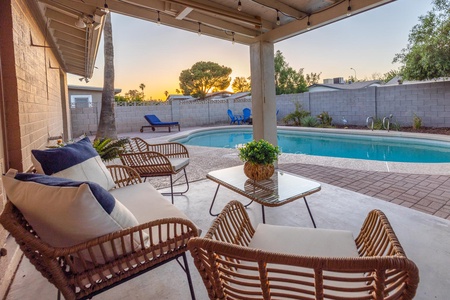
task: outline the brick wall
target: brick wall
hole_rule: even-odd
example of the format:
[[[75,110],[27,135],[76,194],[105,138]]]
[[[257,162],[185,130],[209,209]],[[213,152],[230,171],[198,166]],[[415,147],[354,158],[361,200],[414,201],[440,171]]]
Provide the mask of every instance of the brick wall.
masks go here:
[[[61,98],[67,91],[65,74],[60,71],[58,61],[50,48],[31,46],[31,39],[35,45],[45,45],[45,34],[40,29],[46,26],[41,27],[35,21],[31,7],[37,8],[34,1],[22,0],[0,0],[0,48],[2,78],[0,82],[4,88],[1,98],[5,103],[6,109],[0,118],[5,117],[6,126],[5,130],[6,135],[0,134],[0,144],[6,148],[6,153],[0,152],[0,171],[5,172],[4,163],[8,163],[10,167],[15,168],[20,171],[27,170],[31,165],[31,149],[44,148],[48,143],[48,136],[60,135],[63,130],[63,111]],[[4,229],[0,228],[0,246],[7,249],[7,255],[0,258],[0,300],[3,298],[21,257],[21,253],[12,237],[8,236]],[[0,207],[1,211],[4,202],[2,201]],[[0,196],[4,196],[1,191]]]
[[[65,75],[60,72],[58,61],[50,48],[31,46],[31,38],[34,45],[48,45],[45,40],[44,35],[35,21],[32,13],[28,8],[28,2],[24,0],[13,0],[12,5],[12,28],[13,52],[9,57],[8,69],[3,72],[13,74],[7,81],[12,82],[11,95],[5,95],[8,109],[7,114],[7,123],[13,125],[8,132],[8,143],[10,162],[11,167],[21,170],[27,170],[31,165],[31,149],[43,149],[48,143],[48,137],[60,135],[63,130],[63,122],[61,98],[63,88],[60,83],[65,80]]]
[[[20,151],[21,160],[15,159],[10,166],[25,170],[31,166],[31,149],[44,148],[48,143],[48,137],[60,135],[63,129],[61,98],[61,75],[58,62],[50,48],[31,46],[30,35],[35,45],[47,45],[43,34],[36,23],[32,14],[29,10],[25,0],[15,0],[13,4],[13,30],[15,65],[17,82],[17,99],[10,99],[18,102],[18,114],[10,117],[19,119],[19,127],[15,133],[14,138],[20,137]]]
[[[335,124],[341,124],[344,117],[351,125],[364,125],[368,116],[381,118],[393,114],[393,122],[397,122],[402,126],[411,126],[414,113],[423,119],[423,126],[440,127],[450,127],[450,82],[434,82],[409,85],[401,85],[381,87],[371,87],[363,89],[348,91],[333,91],[297,94],[277,96],[278,120],[295,110],[295,102],[299,103],[314,116],[326,111],[331,115]],[[182,102],[175,102],[171,105],[164,103],[158,105],[122,106],[116,106],[117,129],[119,133],[138,131],[142,125],[148,125],[142,116],[146,114],[156,114],[161,120],[168,121],[176,120],[180,122],[181,126],[198,126],[220,124],[225,124],[230,121],[226,112],[229,108],[236,114],[242,114],[242,109],[246,107],[251,108],[251,100],[234,100]],[[100,108],[71,109],[74,135],[79,135],[85,132],[96,131]]]

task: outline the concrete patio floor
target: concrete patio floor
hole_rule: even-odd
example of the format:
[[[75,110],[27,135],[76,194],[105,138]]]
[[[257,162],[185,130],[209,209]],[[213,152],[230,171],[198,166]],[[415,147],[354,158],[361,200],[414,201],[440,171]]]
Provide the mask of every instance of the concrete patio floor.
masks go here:
[[[376,198],[322,182],[322,190],[308,197],[308,202],[318,227],[351,230],[356,237],[367,213],[373,209],[380,209],[387,215],[408,257],[418,265],[421,279],[415,299],[449,299],[450,289],[447,282],[450,262],[450,221],[445,219]],[[233,149],[215,149],[200,147],[188,147],[192,158],[187,174],[192,181],[190,191],[184,196],[175,197],[175,205],[187,214],[205,233],[214,219],[208,212],[217,185],[204,177],[208,171],[241,164]],[[190,299],[186,278],[184,273],[176,262],[171,262],[146,274],[95,297],[95,299]],[[55,299],[57,290],[41,276],[25,258],[21,264],[6,299]],[[266,209],[266,222],[270,224],[313,227],[303,201],[295,201],[282,207]],[[235,199],[247,203],[247,199],[222,187],[219,191],[214,210],[218,211],[229,201]],[[189,254],[188,256],[197,299],[207,299],[206,291]],[[254,225],[262,221],[260,204],[251,204],[247,210]],[[166,140],[174,135],[162,133],[143,133],[142,137],[154,143]],[[305,163],[304,159],[297,160],[286,156],[280,160],[280,168],[294,166],[299,163]],[[167,178],[151,182],[157,186],[165,186]],[[133,133],[127,136],[138,135]]]

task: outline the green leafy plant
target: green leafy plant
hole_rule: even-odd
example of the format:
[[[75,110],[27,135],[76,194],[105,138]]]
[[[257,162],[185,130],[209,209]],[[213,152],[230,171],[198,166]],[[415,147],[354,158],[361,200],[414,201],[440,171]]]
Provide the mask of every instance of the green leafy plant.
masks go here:
[[[382,122],[383,123],[381,118],[374,118],[373,123],[374,123],[373,126],[373,130],[383,130],[383,126]],[[370,124],[369,125],[370,127]]]
[[[325,111],[323,112],[316,117],[319,119],[320,119],[321,123],[324,127],[331,127],[332,123],[332,118],[329,114],[329,113]]]
[[[399,123],[395,122],[394,122],[390,124],[390,128],[391,130],[400,131],[401,129],[401,127]]]
[[[418,116],[415,114],[414,113],[413,120],[413,129],[420,129],[422,126],[422,118]]]
[[[297,126],[301,126],[302,125],[301,120],[303,118],[310,115],[310,112],[307,111],[303,109],[301,104],[297,102],[294,103],[295,107],[295,111],[285,116],[283,119],[286,124],[288,124],[293,121],[293,125]]]
[[[93,146],[100,156],[103,161],[109,161],[114,159],[118,157],[120,153],[121,153],[125,151],[125,147],[129,142],[128,138],[123,138],[115,140],[113,140],[109,138],[101,138],[103,139],[98,139],[93,141]]]
[[[258,140],[260,141],[252,141],[239,148],[239,157],[242,161],[246,162],[250,162],[256,164],[261,164],[265,165],[272,164],[276,161],[281,153],[279,147],[274,145],[263,139]]]
[[[313,116],[306,116],[301,119],[301,122],[302,126],[307,127],[317,127],[319,124],[319,122],[317,118]]]

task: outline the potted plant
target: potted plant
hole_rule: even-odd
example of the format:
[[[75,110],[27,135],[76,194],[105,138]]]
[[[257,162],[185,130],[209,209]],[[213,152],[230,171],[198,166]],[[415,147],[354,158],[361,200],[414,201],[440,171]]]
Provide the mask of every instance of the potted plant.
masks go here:
[[[239,148],[239,158],[245,162],[244,167],[244,172],[249,179],[257,180],[261,180],[270,178],[274,172],[274,167],[273,163],[277,160],[281,152],[278,146],[275,146],[263,139],[258,140],[260,141],[252,141]]]

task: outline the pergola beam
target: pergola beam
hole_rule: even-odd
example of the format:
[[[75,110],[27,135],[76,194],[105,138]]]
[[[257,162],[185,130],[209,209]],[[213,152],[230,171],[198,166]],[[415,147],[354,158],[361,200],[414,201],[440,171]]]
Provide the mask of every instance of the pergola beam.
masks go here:
[[[274,29],[261,35],[261,40],[275,43],[292,37],[300,34],[308,30],[307,19],[303,19],[301,20],[295,20],[289,23]],[[311,28],[318,28],[345,18],[347,18],[348,1],[343,1],[329,8],[313,14],[310,17]],[[352,15],[357,14],[375,7],[396,1],[394,0],[360,0],[351,2],[351,9]]]
[[[296,19],[300,19],[308,15],[306,12],[303,12],[296,9],[290,6],[278,1],[268,0],[258,0],[257,3],[261,4],[268,7],[273,8],[277,10],[286,14],[287,15],[292,17]]]

